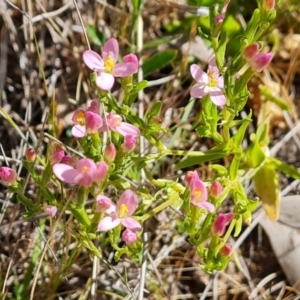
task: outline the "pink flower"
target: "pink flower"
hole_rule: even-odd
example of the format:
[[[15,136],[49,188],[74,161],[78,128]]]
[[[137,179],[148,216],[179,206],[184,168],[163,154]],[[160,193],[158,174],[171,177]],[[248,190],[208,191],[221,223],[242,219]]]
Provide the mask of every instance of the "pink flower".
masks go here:
[[[226,104],[226,98],[223,92],[224,84],[224,80],[223,76],[220,76],[219,71],[216,65],[215,56],[210,61],[208,67],[208,72],[206,73],[196,64],[191,65],[190,70],[192,76],[198,83],[198,85],[193,87],[190,92],[191,96],[195,98],[201,98],[206,95],[209,95],[211,100],[214,104],[218,106],[222,106]]]
[[[105,124],[99,129],[101,132],[106,131],[109,129],[115,132],[117,131],[120,134],[124,136],[129,135],[136,137],[136,136],[140,136],[140,131],[138,128],[131,124],[122,121],[122,117],[119,115],[113,113],[109,113],[106,117],[107,124]]]
[[[71,184],[77,184],[82,186],[89,187],[94,183],[96,183],[104,179],[106,175],[108,168],[105,162],[100,162],[96,163],[90,159],[86,158],[78,160],[76,164],[76,168],[66,164],[60,163],[53,165],[53,172],[58,179],[64,182]]]
[[[124,137],[124,142],[121,146],[123,150],[125,153],[129,153],[133,151],[136,145],[136,140],[135,136],[129,135],[128,135]]]
[[[211,186],[210,191],[211,196],[217,198],[222,193],[223,189],[223,188],[220,182],[216,180],[216,181],[213,182]]]
[[[212,231],[214,235],[222,236],[225,232],[226,226],[230,223],[234,216],[234,213],[230,212],[232,213],[223,214],[223,213],[218,214],[216,219],[212,226]]]
[[[49,216],[53,218],[56,214],[57,212],[57,207],[55,206],[46,206],[45,205],[44,210]]]
[[[191,203],[194,205],[211,212],[214,212],[215,208],[213,204],[207,201],[208,199],[208,194],[206,186],[205,186],[203,181],[199,178],[197,171],[194,171],[192,175],[188,180],[188,186],[190,187],[191,191]]]
[[[60,148],[55,151],[51,153],[50,158],[50,164],[53,165],[57,163],[61,162],[65,155],[65,153],[63,149]]]
[[[271,61],[273,57],[273,55],[270,51],[270,53],[259,53],[253,56],[249,62],[251,67],[253,71],[261,72],[264,68],[268,66]]]
[[[0,167],[0,177],[3,183],[6,184],[10,184],[14,183],[17,177],[17,176],[16,172],[12,169],[8,167]]]
[[[72,129],[72,135],[77,138],[81,138],[85,136],[87,132],[93,133],[103,126],[103,121],[99,114],[95,112],[94,111],[94,107],[92,106],[85,111],[81,109],[76,110],[73,115],[72,120],[75,124]]]
[[[122,234],[122,241],[123,241],[128,245],[129,245],[137,241],[138,238],[136,232],[133,231],[127,228]]]
[[[97,73],[96,83],[100,89],[105,90],[110,90],[113,85],[115,80],[114,77],[126,77],[132,75],[137,72],[137,64],[132,57],[128,59],[126,55],[123,63],[117,63],[118,56],[119,52],[119,46],[117,40],[113,38],[109,38],[106,42],[103,47],[102,52],[102,57],[98,54],[92,50],[88,50],[83,53],[83,59],[85,63],[89,68]]]
[[[247,60],[249,60],[259,52],[259,47],[260,47],[258,43],[254,43],[249,45],[243,50],[242,56]]]
[[[121,224],[125,227],[133,231],[138,231],[142,229],[141,224],[131,217],[138,205],[138,199],[137,195],[130,190],[125,190],[120,197],[116,204],[116,205],[112,203],[110,207],[105,211],[110,215],[103,218],[98,225],[98,231],[107,231],[116,227]]]

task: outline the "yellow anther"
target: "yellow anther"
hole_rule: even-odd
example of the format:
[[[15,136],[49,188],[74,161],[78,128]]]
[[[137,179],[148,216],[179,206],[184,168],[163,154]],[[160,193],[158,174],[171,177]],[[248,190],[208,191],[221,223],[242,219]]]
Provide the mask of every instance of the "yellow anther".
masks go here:
[[[121,204],[121,205],[119,209],[119,214],[118,214],[121,219],[125,217],[127,215],[128,211],[128,209],[126,205],[125,204]]]
[[[83,166],[81,169],[82,172],[88,172],[89,170],[90,169],[86,166]]]
[[[218,83],[217,79],[215,78],[215,74],[212,70],[211,72],[208,72],[207,74],[210,80],[208,81],[210,81],[209,84],[210,87],[216,87]]]
[[[77,113],[76,118],[77,122],[81,125],[85,125],[85,122],[84,113],[85,112],[81,111]]]
[[[105,61],[104,63],[105,67],[105,72],[108,73],[112,73],[113,67],[114,69],[115,64],[114,60],[108,56]]]

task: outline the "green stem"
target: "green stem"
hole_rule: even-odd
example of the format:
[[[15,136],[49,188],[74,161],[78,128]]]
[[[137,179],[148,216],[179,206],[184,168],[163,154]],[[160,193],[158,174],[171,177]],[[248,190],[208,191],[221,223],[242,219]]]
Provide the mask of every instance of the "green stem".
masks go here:
[[[153,209],[149,212],[145,214],[141,217],[137,218],[143,222],[148,219],[154,215],[158,214],[158,213],[171,205],[175,202],[180,198],[178,194],[179,193],[174,193],[171,197],[170,199]]]

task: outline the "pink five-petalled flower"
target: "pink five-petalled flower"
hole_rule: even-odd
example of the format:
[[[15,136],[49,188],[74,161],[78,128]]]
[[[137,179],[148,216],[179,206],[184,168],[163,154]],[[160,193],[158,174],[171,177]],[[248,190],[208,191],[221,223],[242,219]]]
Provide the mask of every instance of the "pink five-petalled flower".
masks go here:
[[[216,65],[216,60],[214,56],[210,61],[208,67],[207,73],[204,72],[198,65],[194,64],[191,65],[190,70],[192,77],[199,83],[190,90],[190,95],[195,98],[201,98],[204,96],[209,95],[211,100],[214,104],[218,106],[222,106],[226,104],[226,98],[223,92],[224,84],[224,80],[223,76],[220,76],[219,70]]]
[[[133,231],[138,231],[142,229],[140,223],[131,217],[136,209],[138,205],[138,196],[130,190],[125,190],[120,197],[116,204],[112,203],[106,211],[109,215],[103,218],[98,225],[98,231],[107,231],[112,229],[116,227],[121,224],[125,227]]]
[[[103,90],[110,90],[113,85],[115,80],[114,77],[125,77],[130,76],[137,72],[138,67],[137,58],[129,57],[125,56],[125,60],[121,63],[117,63],[119,52],[119,45],[117,40],[113,38],[109,38],[105,43],[102,49],[102,56],[92,50],[88,50],[83,53],[83,59],[85,63],[89,68],[97,73],[96,83],[99,88]]]
[[[17,176],[16,172],[12,169],[8,167],[0,167],[0,177],[3,183],[6,184],[10,184],[14,183],[17,177]]]
[[[72,135],[77,138],[81,138],[85,136],[87,132],[88,132],[92,133],[98,131],[99,128],[103,126],[103,121],[99,114],[99,105],[97,101],[93,100],[91,104],[87,109],[88,110],[78,109],[76,110],[73,115],[72,120],[75,124],[72,129]]]
[[[208,194],[207,189],[204,183],[199,177],[197,171],[192,172],[194,173],[189,173],[189,175],[186,179],[186,181],[191,191],[191,203],[196,206],[214,213],[215,208],[213,204],[207,201],[208,199]]]
[[[225,232],[226,226],[230,223],[234,216],[234,213],[230,212],[232,213],[225,213],[227,214],[219,213],[217,216],[217,217],[212,226],[212,231],[214,235],[222,236]]]
[[[71,184],[77,184],[82,186],[89,187],[95,182],[96,183],[104,179],[106,175],[108,168],[107,164],[104,162],[99,162],[96,164],[93,160],[86,158],[77,161],[76,168],[67,164],[59,163],[53,165],[53,172],[57,178],[64,182]]]

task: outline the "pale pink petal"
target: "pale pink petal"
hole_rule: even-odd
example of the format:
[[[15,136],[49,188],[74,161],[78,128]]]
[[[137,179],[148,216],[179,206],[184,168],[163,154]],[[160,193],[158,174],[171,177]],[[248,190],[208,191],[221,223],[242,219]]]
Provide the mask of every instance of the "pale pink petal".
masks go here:
[[[110,216],[106,216],[108,217],[105,217],[100,221],[98,225],[98,229],[99,231],[103,231],[105,232],[114,228],[118,226],[121,222],[122,221],[118,218],[113,218]]]
[[[200,82],[205,83],[207,84],[209,81],[208,75],[197,65],[196,64],[192,64],[190,68],[190,71],[192,76],[196,81],[200,83]]]
[[[216,64],[216,59],[214,56],[209,62],[207,73],[211,73],[210,72],[214,73],[214,77],[217,78],[219,75],[219,70]]]
[[[102,72],[97,76],[96,81],[96,83],[99,88],[103,90],[109,90],[111,89],[113,85],[115,80],[113,75],[109,73],[103,72]]]
[[[99,114],[97,114],[91,111],[86,111],[84,116],[85,118],[86,130],[90,132],[95,132],[103,125],[103,121]]]
[[[114,68],[113,71],[113,76],[118,77],[124,77],[132,75],[137,72],[137,69],[135,64],[130,62],[125,62],[121,63],[117,63]]]
[[[197,205],[199,207],[203,209],[208,210],[208,211],[213,213],[215,210],[215,208],[213,204],[209,202],[205,201],[206,202],[202,202]]]
[[[207,94],[207,92],[205,92],[205,87],[195,86],[191,89],[190,94],[191,96],[195,98],[201,98]]]
[[[119,51],[119,47],[118,42],[116,39],[112,38],[109,38],[105,43],[102,49],[102,55],[104,60],[106,60],[109,56],[109,58],[113,59],[114,62],[116,62],[118,58]]]
[[[222,91],[218,89],[214,89],[216,90],[210,90],[209,93],[211,100],[215,105],[220,106],[224,106],[226,103],[226,98]]]
[[[217,86],[218,88],[223,89],[224,87],[224,77],[223,76],[219,76],[217,80],[218,81]]]
[[[117,211],[119,211],[120,206],[123,204],[127,207],[128,211],[126,215],[126,217],[128,217],[132,215],[136,209],[138,205],[138,196],[132,191],[128,189],[129,190],[125,190],[121,195],[118,201],[117,202]]]
[[[122,225],[127,228],[134,231],[140,231],[142,228],[141,224],[139,222],[132,218],[128,217],[123,219],[122,218],[121,223]]]
[[[77,161],[76,167],[79,172],[85,172],[83,173],[91,172],[95,172],[97,167],[94,161],[88,158],[84,158]]]
[[[85,136],[86,132],[86,130],[85,126],[78,125],[74,125],[72,128],[71,132],[73,136],[77,138],[81,138]]]
[[[129,135],[136,137],[136,136],[140,136],[140,130],[138,128],[131,124],[125,122],[121,122],[117,128],[117,132],[124,136]]]
[[[97,162],[96,165],[97,168],[95,172],[94,179],[95,182],[99,182],[103,180],[106,176],[108,169],[108,164],[107,166],[106,162],[102,161],[101,162]]]
[[[53,165],[52,169],[53,171],[53,172],[58,179],[67,183],[73,184],[76,183],[75,177],[80,173],[77,170],[70,166],[65,164],[58,163],[58,164]]]
[[[104,70],[104,62],[102,58],[99,54],[94,51],[90,50],[88,50],[83,53],[83,59],[86,65],[92,70],[98,72],[102,70]]]
[[[87,187],[90,187],[93,183],[93,177],[91,173],[87,173],[79,172],[77,176],[76,175],[75,180],[76,184]]]

